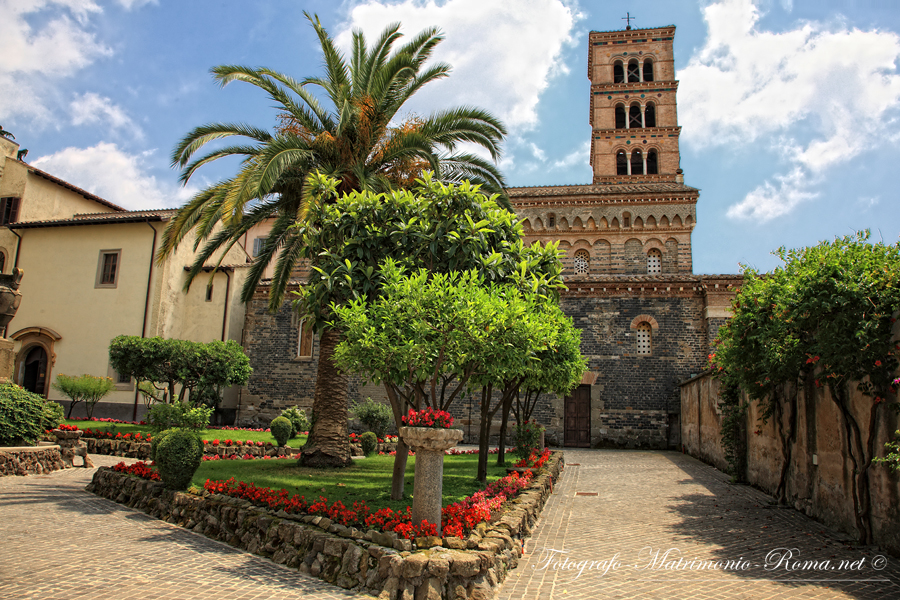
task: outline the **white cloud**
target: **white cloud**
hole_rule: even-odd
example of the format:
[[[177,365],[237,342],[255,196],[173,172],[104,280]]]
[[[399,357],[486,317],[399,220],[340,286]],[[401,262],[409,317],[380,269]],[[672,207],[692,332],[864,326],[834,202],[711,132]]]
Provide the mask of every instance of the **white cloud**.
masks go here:
[[[586,141],[576,149],[561,159],[556,160],[551,163],[551,168],[556,169],[567,169],[572,167],[588,165],[590,158],[590,140]]]
[[[114,203],[132,210],[180,206],[199,190],[191,187],[185,188],[173,183],[161,182],[154,176],[146,174],[146,160],[150,153],[132,155],[119,149],[115,144],[103,142],[88,148],[69,147],[53,154],[40,157],[30,163],[35,166]]]
[[[111,50],[97,40],[88,27],[89,15],[101,12],[101,8],[91,0],[32,0],[28,2],[0,2],[0,76],[0,88],[7,91],[0,96],[0,118],[20,115],[45,120],[50,119],[50,112],[46,105],[47,98],[52,92],[51,80],[69,76],[91,63],[99,56],[111,55]],[[49,16],[39,28],[33,28],[26,18],[43,12]]]
[[[70,105],[73,125],[107,124],[112,130],[127,129],[134,137],[141,138],[143,133],[140,128],[125,112],[122,108],[112,102],[110,98],[89,92],[75,98]]]
[[[117,3],[124,7],[127,10],[131,10],[135,8],[139,8],[143,6],[152,4],[157,5],[159,0],[117,0]]]
[[[829,168],[846,162],[896,134],[896,122],[888,118],[900,103],[900,77],[895,66],[900,53],[900,37],[892,32],[876,30],[868,31],[814,22],[801,22],[796,28],[779,33],[763,31],[757,27],[761,12],[752,0],[722,0],[708,5],[703,12],[709,31],[705,45],[679,73],[682,137],[685,143],[700,146],[744,144],[756,140],[767,142],[783,153],[791,169],[800,168],[806,177],[796,178],[793,171],[759,187],[728,212],[734,216],[769,218],[786,213],[772,209],[773,192],[789,194],[781,204],[791,207],[813,195],[802,190]],[[788,148],[778,145],[787,137],[793,143]],[[759,202],[759,210],[750,209],[752,202]]]
[[[346,26],[336,37],[341,48],[350,48],[351,28],[360,28],[371,45],[387,24],[399,21],[407,39],[425,28],[439,25],[446,38],[433,53],[433,60],[449,63],[453,68],[450,78],[425,86],[411,101],[411,108],[425,114],[431,110],[460,105],[481,106],[496,115],[513,131],[533,126],[537,120],[536,107],[541,94],[554,74],[567,71],[561,55],[565,45],[573,43],[573,27],[582,17],[572,1],[554,0],[449,0],[439,3],[433,0],[406,0],[399,2],[364,0],[351,8]]]
[[[807,191],[810,184],[807,174],[799,167],[795,167],[791,172],[785,175],[778,175],[773,178],[778,182],[774,185],[767,181],[753,190],[740,202],[730,207],[726,214],[731,218],[750,219],[760,222],[764,222],[784,215],[790,212],[799,204],[817,197],[817,193]]]

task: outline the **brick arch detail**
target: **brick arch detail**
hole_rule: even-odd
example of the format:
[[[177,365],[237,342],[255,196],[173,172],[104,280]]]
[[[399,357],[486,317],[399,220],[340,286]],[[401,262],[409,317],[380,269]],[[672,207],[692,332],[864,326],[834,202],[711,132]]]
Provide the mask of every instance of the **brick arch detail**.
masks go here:
[[[639,325],[644,322],[648,323],[651,327],[651,331],[654,332],[658,331],[659,327],[657,320],[653,317],[649,315],[645,314],[641,314],[636,317],[632,320],[630,325],[630,329],[636,330]]]
[[[665,252],[666,248],[662,241],[657,238],[650,238],[645,242],[643,246],[644,254],[646,254],[652,249],[656,249],[663,253]]]

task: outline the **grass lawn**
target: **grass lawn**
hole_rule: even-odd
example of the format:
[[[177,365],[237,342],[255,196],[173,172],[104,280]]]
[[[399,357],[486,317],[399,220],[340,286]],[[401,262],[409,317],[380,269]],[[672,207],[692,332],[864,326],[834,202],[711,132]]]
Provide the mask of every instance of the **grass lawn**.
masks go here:
[[[372,511],[386,507],[401,511],[410,505],[413,488],[415,457],[409,456],[406,474],[406,499],[399,501],[390,500],[391,479],[394,456],[376,456],[354,460],[352,465],[346,468],[325,470],[299,467],[295,459],[231,461],[209,461],[202,463],[191,483],[201,488],[207,479],[225,480],[231,477],[263,487],[288,490],[292,494],[302,495],[310,502],[317,501],[320,495],[327,498],[329,505],[338,500],[350,508],[354,501],[365,501]],[[444,462],[443,505],[454,503],[482,488],[476,479],[478,455],[447,455]],[[496,466],[496,456],[490,454],[488,464],[488,482],[506,475],[506,468]],[[512,456],[507,456],[507,464],[512,465]]]
[[[151,426],[78,420],[63,420],[64,424],[77,426],[81,429],[91,429],[95,431],[109,431],[113,433],[131,433],[152,434]],[[210,440],[218,439],[222,441],[229,439],[243,441],[258,441],[275,443],[274,437],[268,432],[208,429],[201,431],[201,439]],[[294,448],[302,447],[306,442],[306,436],[301,434],[289,441],[287,445]]]

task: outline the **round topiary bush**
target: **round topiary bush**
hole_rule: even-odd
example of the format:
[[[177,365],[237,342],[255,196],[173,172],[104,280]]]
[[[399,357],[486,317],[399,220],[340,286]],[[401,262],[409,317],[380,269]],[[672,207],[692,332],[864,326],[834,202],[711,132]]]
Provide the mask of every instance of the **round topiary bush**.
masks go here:
[[[361,444],[363,452],[367,457],[374,453],[377,448],[377,436],[372,432],[371,431],[364,433],[361,437]]]
[[[297,437],[301,433],[309,430],[310,424],[305,412],[295,407],[289,407],[282,412],[280,416],[287,418],[291,422],[292,428],[291,438]]]
[[[45,401],[42,396],[29,392],[14,384],[0,384],[0,446],[8,446],[31,445],[39,438],[43,431]]]
[[[292,429],[291,423],[286,417],[279,416],[272,420],[270,427],[270,431],[275,439],[278,446],[284,446],[291,437]]]
[[[160,477],[168,489],[183,490],[187,488],[194,474],[202,461],[203,451],[203,444],[201,439],[195,432],[188,429],[171,429],[163,432],[162,438],[157,444],[155,461]]]
[[[150,458],[152,462],[156,460],[157,450],[159,444],[170,432],[175,430],[170,428],[156,433],[151,436]]]

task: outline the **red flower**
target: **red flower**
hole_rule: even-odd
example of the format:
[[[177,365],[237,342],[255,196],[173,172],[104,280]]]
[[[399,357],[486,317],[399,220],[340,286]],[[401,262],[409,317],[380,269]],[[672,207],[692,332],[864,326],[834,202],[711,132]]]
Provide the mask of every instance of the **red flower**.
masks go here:
[[[876,360],[875,362],[875,366],[878,367],[880,367],[882,364],[880,360]]]

